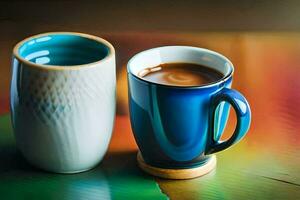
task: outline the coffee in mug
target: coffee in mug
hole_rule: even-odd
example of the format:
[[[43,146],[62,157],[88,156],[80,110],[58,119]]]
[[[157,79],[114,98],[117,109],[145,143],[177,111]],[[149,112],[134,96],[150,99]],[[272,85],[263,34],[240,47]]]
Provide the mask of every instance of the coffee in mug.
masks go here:
[[[132,130],[139,148],[139,152],[137,158],[139,166],[146,172],[159,177],[174,179],[185,179],[197,177],[205,174],[214,169],[216,162],[216,157],[214,153],[224,150],[239,142],[245,135],[249,129],[251,118],[250,107],[245,97],[237,91],[231,88],[233,78],[234,68],[230,60],[218,53],[207,49],[187,46],[166,46],[147,50],[139,53],[132,58],[127,64],[128,77],[130,117]],[[220,140],[226,125],[230,106],[235,110],[237,118],[236,129],[230,138],[224,141]]]
[[[183,86],[196,86],[203,85],[215,82],[223,78],[223,74],[216,70],[202,65],[190,63],[164,63],[157,66],[144,69],[140,71],[138,75],[139,77],[148,81],[162,84],[166,85]]]

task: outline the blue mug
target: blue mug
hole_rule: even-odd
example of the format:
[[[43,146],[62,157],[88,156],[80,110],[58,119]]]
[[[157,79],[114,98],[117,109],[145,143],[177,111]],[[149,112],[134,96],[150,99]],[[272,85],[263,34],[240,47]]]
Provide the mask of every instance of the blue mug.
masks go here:
[[[143,159],[145,163],[153,167],[168,169],[188,169],[201,166],[208,162],[212,154],[226,149],[239,141],[244,137],[248,130],[250,125],[251,117],[250,107],[245,97],[236,90],[230,89],[234,70],[232,63],[225,57],[215,52],[201,48],[185,46],[165,46],[144,51],[134,56],[129,62],[127,67],[128,73],[130,117],[132,129]],[[150,82],[139,77],[138,73],[146,68],[157,66],[163,63],[193,63],[209,67],[219,71],[224,75],[219,81],[203,85],[189,87],[166,85]],[[228,118],[230,105],[234,108],[237,116],[237,122],[235,130],[232,136],[226,141],[219,141],[224,130]]]

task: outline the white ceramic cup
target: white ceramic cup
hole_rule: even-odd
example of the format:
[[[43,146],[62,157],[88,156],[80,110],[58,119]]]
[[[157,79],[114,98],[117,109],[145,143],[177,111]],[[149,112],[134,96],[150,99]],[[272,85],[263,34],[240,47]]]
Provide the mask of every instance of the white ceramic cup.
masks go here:
[[[112,133],[115,115],[116,97],[116,80],[115,51],[112,45],[104,39],[86,34],[65,32],[54,32],[37,35],[26,39],[18,43],[13,50],[13,55],[11,89],[11,110],[14,132],[18,148],[29,162],[39,168],[49,171],[61,173],[74,173],[84,171],[92,168],[100,162],[107,150]]]

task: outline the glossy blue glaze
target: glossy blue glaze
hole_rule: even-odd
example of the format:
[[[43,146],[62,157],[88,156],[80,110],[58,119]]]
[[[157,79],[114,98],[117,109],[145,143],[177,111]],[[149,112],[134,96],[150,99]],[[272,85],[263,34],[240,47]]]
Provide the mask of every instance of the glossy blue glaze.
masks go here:
[[[237,118],[237,123],[236,128],[231,138],[227,141],[219,142],[219,136],[215,136],[213,129],[208,132],[209,136],[207,146],[207,153],[214,153],[225,149],[238,142],[244,137],[248,130],[250,125],[251,117],[251,113],[249,105],[247,101],[238,91],[230,89],[224,88],[212,98],[210,107],[211,105],[210,122],[214,125],[212,126],[220,124],[226,124],[225,118],[219,122],[215,119],[218,118],[215,110],[220,103],[225,101],[231,104],[236,112]]]
[[[239,141],[246,133],[249,128],[250,122],[250,109],[248,104],[244,97],[236,91],[230,89],[232,81],[232,72],[225,79],[213,84],[202,87],[182,87],[168,86],[149,82],[139,78],[128,68],[129,100],[131,124],[134,135],[145,162],[153,166],[164,168],[188,168],[201,165],[206,162],[210,154],[224,149]],[[230,103],[237,113],[237,127],[235,132],[229,140],[225,142],[218,142],[225,128],[228,117]]]
[[[31,62],[39,64],[50,65],[68,66],[77,65],[81,65],[95,62],[100,60],[107,56],[110,50],[104,45],[100,44],[94,40],[77,35],[63,34],[51,34],[36,38],[28,40],[22,44],[19,48],[18,52],[20,56]]]

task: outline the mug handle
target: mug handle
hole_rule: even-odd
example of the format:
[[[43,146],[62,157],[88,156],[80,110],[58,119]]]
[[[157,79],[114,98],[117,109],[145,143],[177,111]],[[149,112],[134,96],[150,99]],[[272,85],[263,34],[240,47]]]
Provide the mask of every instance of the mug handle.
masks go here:
[[[210,154],[218,152],[228,148],[234,144],[240,141],[245,135],[250,127],[251,115],[250,107],[247,101],[243,95],[237,91],[232,89],[227,88],[223,88],[222,90],[212,97],[211,101],[210,122],[210,129],[208,132],[208,137],[206,150],[206,154]],[[229,102],[234,109],[236,113],[237,118],[237,122],[235,130],[231,137],[225,141],[220,141],[216,140],[215,132],[214,128],[215,124],[215,116],[216,110],[218,106],[222,102]]]

